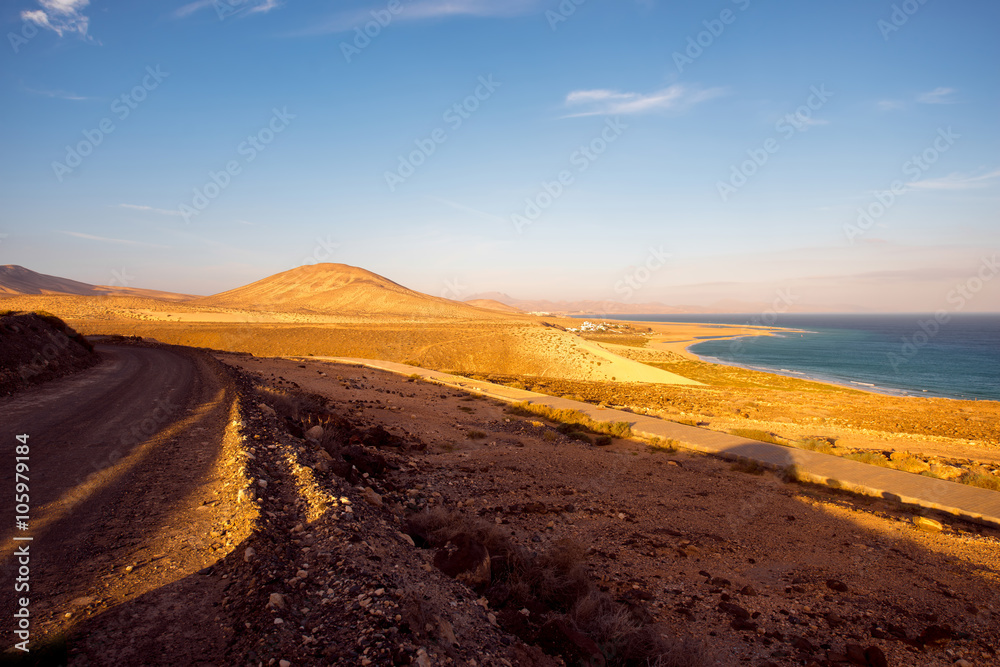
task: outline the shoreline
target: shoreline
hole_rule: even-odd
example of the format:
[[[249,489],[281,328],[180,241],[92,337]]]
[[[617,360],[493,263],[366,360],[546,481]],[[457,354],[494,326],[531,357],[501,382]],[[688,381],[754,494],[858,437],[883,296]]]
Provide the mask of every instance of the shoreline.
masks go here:
[[[718,358],[691,352],[689,348],[708,340],[695,340],[687,342],[684,348],[684,356],[690,359],[712,364],[771,374],[800,380],[839,387],[882,396],[890,396],[898,398],[935,399],[959,401],[993,401],[986,398],[959,398],[937,394],[925,389],[920,394],[911,390],[890,388],[870,383],[848,380],[841,380],[809,374],[805,372],[785,369],[761,368],[743,364],[727,362]],[[764,334],[751,334],[735,335],[718,339],[732,340],[759,335],[764,336],[774,336],[774,332]],[[788,330],[806,333],[811,333],[804,330]]]

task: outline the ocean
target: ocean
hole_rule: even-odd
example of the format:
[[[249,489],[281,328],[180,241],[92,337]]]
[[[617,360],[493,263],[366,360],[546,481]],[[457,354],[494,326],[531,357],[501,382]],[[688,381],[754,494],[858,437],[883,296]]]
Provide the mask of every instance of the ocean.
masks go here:
[[[689,351],[708,361],[838,384],[887,394],[972,399],[1000,400],[1000,314],[949,314],[946,321],[938,321],[934,315],[897,314],[887,315],[829,314],[779,314],[776,321],[766,324],[798,330],[770,337],[759,336],[728,340],[707,339],[690,347]],[[658,322],[699,322],[725,324],[761,324],[759,315],[617,315],[606,319]]]

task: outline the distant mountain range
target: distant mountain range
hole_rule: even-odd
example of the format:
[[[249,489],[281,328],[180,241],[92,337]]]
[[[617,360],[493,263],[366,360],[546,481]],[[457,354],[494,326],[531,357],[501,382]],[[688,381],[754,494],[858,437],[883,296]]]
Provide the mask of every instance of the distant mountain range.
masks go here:
[[[427,316],[475,319],[494,318],[502,314],[514,316],[524,313],[546,313],[556,315],[589,315],[751,313],[760,313],[772,308],[771,304],[730,300],[717,302],[710,306],[671,306],[661,303],[629,303],[596,300],[562,301],[517,299],[499,292],[475,294],[463,302],[432,296],[407,288],[373,272],[349,265],[328,263],[298,267],[232,290],[206,297],[138,288],[95,285],[35,272],[17,265],[0,266],[0,295],[62,295],[95,296],[122,295],[241,310],[306,311],[315,313],[385,315],[397,317]],[[858,310],[848,306],[837,308],[818,308],[796,303],[788,312],[845,312]]]
[[[39,273],[17,265],[0,265],[0,295],[61,295],[96,296],[121,295],[175,301],[181,301],[197,298],[191,295],[137,288],[95,285]]]
[[[517,299],[501,292],[488,292],[474,295],[466,299],[467,303],[490,301],[514,308],[527,313],[547,313],[567,315],[626,315],[645,314],[654,315],[744,313],[763,313],[774,306],[768,303],[731,300],[718,301],[709,306],[696,306],[690,305],[672,306],[657,302],[629,303],[607,300],[558,301]],[[785,312],[848,312],[859,311],[854,306],[843,306],[826,308],[806,305],[794,304]]]

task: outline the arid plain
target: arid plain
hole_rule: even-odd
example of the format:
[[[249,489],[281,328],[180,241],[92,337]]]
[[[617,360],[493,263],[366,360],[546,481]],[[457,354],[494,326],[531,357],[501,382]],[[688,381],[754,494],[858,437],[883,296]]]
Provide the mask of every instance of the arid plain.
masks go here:
[[[918,531],[910,507],[797,483],[786,476],[678,450],[675,444],[614,437],[609,443],[538,416],[517,415],[501,405],[409,378],[309,357],[347,357],[394,361],[605,406],[988,488],[1000,478],[1000,403],[896,397],[702,362],[684,350],[701,336],[768,335],[767,327],[609,322],[601,331],[579,332],[580,318],[520,313],[495,303],[466,304],[420,294],[367,271],[338,264],[299,268],[211,298],[152,293],[12,294],[0,298],[0,310],[52,312],[85,336],[131,337],[124,344],[203,347],[253,387],[246,404],[255,414],[239,422],[253,428],[259,478],[283,490],[302,484],[284,475],[267,442],[289,445],[312,476],[346,498],[370,502],[381,514],[360,513],[360,552],[338,544],[339,527],[327,533],[323,518],[286,536],[274,521],[260,524],[269,544],[322,544],[341,557],[330,590],[350,608],[322,647],[272,634],[273,604],[264,612],[224,601],[227,611],[249,631],[230,640],[230,650],[265,659],[293,658],[292,664],[357,664],[346,647],[366,633],[370,664],[511,664],[573,664],[578,658],[626,665],[586,636],[562,629],[554,641],[530,617],[549,618],[553,610],[513,595],[490,587],[480,600],[493,625],[477,626],[474,613],[456,618],[469,599],[417,572],[406,585],[426,590],[427,631],[407,636],[404,659],[376,640],[365,610],[373,595],[363,577],[398,578],[392,563],[413,563],[391,536],[394,524],[425,548],[447,532],[439,522],[457,522],[478,536],[491,525],[525,553],[570,553],[585,564],[595,595],[609,594],[630,628],[665,627],[686,653],[662,664],[990,665],[1000,647],[1000,530],[930,512],[939,527]],[[338,419],[381,429],[399,450],[376,473],[344,472],[339,483],[305,429],[319,424],[332,433]],[[52,628],[87,627],[80,651],[99,646],[124,599],[92,603],[70,623],[52,616]],[[235,585],[240,579],[240,550],[215,565]],[[496,628],[549,655],[497,643]],[[286,599],[305,594],[301,572],[286,579]],[[303,598],[301,610],[283,612],[306,621],[317,613]],[[574,606],[568,618],[584,628],[586,615]],[[232,524],[257,521],[241,515]],[[213,562],[207,551],[197,565]]]

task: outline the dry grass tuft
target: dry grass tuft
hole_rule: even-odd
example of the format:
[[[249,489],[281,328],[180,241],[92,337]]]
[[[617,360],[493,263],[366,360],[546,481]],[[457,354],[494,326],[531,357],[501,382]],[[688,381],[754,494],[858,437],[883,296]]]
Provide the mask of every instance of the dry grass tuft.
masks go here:
[[[628,438],[632,436],[631,426],[626,422],[600,422],[592,419],[581,411],[572,409],[558,409],[543,405],[533,404],[526,402],[519,402],[508,406],[508,412],[521,416],[540,416],[551,421],[560,423],[567,426],[578,426],[591,433],[608,435],[619,438]]]
[[[523,634],[522,639],[529,642],[541,636],[542,629],[554,623],[563,625],[592,639],[600,647],[606,666],[656,665],[664,667],[697,667],[713,664],[705,646],[690,641],[668,638],[664,628],[649,622],[649,612],[638,605],[626,605],[596,587],[586,566],[586,548],[574,540],[560,540],[544,553],[532,554],[514,545],[498,526],[464,514],[437,508],[412,516],[404,528],[419,546],[438,547],[463,534],[473,537],[489,551],[492,568],[492,580],[485,594],[502,621],[505,610],[532,609],[530,624],[520,624],[511,630]],[[572,661],[572,648],[555,642],[547,645],[547,649]]]
[[[968,485],[1000,492],[1000,476],[991,473],[981,466],[972,466],[957,480],[961,483]]]
[[[781,445],[787,444],[775,434],[761,429],[741,428],[736,428],[728,432],[732,435],[774,444]]]

